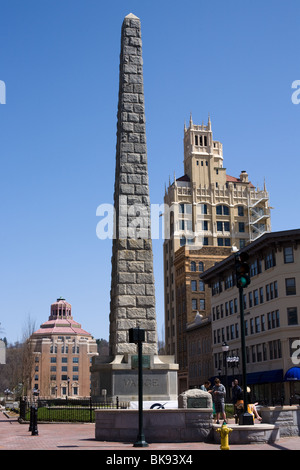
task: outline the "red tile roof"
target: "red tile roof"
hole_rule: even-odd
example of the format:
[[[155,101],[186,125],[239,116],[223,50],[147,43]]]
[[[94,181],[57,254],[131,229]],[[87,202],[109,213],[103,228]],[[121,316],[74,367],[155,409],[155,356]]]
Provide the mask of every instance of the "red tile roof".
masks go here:
[[[53,335],[51,334],[76,335],[91,336],[89,333],[82,329],[80,324],[73,320],[69,319],[57,319],[55,320],[49,320],[43,323],[38,330],[34,332],[34,335]]]

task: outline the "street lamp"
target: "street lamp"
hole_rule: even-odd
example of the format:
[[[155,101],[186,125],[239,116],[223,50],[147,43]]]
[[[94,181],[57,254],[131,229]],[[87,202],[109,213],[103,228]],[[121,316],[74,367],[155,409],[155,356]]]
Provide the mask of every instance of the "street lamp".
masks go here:
[[[233,369],[232,374],[233,376],[234,374],[234,368],[239,366],[239,356],[227,356],[227,365]]]
[[[226,396],[227,394],[228,379],[227,374],[227,355],[229,348],[228,344],[225,342],[222,343],[223,358],[223,362],[225,369],[225,382]]]
[[[68,388],[68,397],[69,395],[69,387],[70,381],[70,377],[67,377],[67,382],[68,386],[67,384]]]

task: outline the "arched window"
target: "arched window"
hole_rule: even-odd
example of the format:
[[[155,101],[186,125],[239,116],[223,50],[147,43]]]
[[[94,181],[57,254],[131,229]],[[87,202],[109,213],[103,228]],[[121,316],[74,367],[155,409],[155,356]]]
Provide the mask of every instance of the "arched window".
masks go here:
[[[216,214],[219,215],[229,215],[229,207],[224,205],[219,205],[217,206],[216,207]]]
[[[203,272],[204,270],[204,266],[203,262],[199,262],[199,272]]]
[[[195,272],[196,270],[196,265],[195,261],[191,261],[191,271]]]

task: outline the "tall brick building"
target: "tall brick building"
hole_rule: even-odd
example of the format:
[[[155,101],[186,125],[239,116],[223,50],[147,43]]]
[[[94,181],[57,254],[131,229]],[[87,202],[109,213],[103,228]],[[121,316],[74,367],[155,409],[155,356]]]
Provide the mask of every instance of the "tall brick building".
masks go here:
[[[80,324],[73,320],[71,309],[71,305],[63,298],[59,298],[56,302],[51,305],[49,319],[39,327],[40,328],[31,335],[30,340],[32,353],[33,365],[32,385],[31,390],[35,389],[39,391],[40,396],[52,398],[58,397],[70,397],[74,398],[90,396],[90,373],[91,357],[98,355],[96,341],[89,333],[82,329]]]
[[[188,387],[201,384],[206,378],[211,365],[189,364],[189,353],[196,351],[192,343],[196,341],[200,352],[202,342],[207,345],[207,341],[202,341],[201,336],[210,319],[209,292],[199,281],[199,274],[230,254],[244,247],[250,242],[271,230],[270,221],[269,195],[266,189],[255,188],[249,180],[247,172],[242,170],[238,177],[228,175],[223,165],[223,148],[221,143],[213,140],[212,127],[209,117],[207,125],[195,125],[190,117],[189,127],[184,127],[184,175],[176,180],[166,189],[164,199],[165,211],[164,272],[165,306],[165,337],[167,354],[174,354],[180,366],[179,379],[179,392]],[[189,345],[188,337],[193,332],[194,341]],[[199,337],[199,342],[194,339],[197,330]]]

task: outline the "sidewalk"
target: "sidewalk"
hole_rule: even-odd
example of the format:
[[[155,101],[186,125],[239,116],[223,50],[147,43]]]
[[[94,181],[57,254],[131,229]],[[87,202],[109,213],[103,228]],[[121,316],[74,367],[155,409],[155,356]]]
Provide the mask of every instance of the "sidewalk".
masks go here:
[[[195,453],[195,451],[204,450],[220,450],[220,444],[196,442],[188,443],[149,443],[149,446],[143,449],[134,447],[132,442],[124,443],[95,441],[95,423],[77,424],[72,424],[38,423],[38,436],[32,436],[28,424],[20,424],[16,418],[7,418],[1,411],[0,416],[0,450],[78,450],[82,451],[89,450],[100,450],[118,454],[115,451],[126,451],[135,456],[137,451],[159,453],[167,453],[164,451],[172,451],[169,453],[184,454]],[[271,444],[266,444],[230,445],[230,438],[229,440],[230,450],[300,450],[300,437],[281,438],[278,442]],[[144,429],[146,442],[147,440],[147,433]]]

